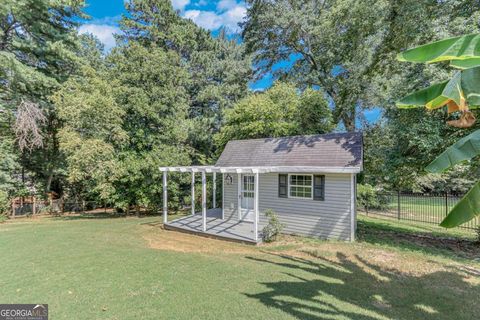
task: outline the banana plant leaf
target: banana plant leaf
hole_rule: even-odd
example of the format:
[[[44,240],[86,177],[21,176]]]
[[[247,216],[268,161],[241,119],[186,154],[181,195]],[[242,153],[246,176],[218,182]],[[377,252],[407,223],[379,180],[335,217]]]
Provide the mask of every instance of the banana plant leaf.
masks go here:
[[[461,82],[461,86],[468,104],[471,108],[480,106],[480,67],[476,67],[462,71]]]
[[[451,66],[458,69],[462,69],[463,70],[480,66],[480,57],[474,57],[476,58],[472,58],[463,60],[451,60],[450,65]]]
[[[457,73],[451,80],[436,84],[424,89],[415,92],[403,98],[396,103],[399,108],[412,108],[424,106],[429,110],[439,108],[448,103],[448,101],[453,100],[458,104],[460,103],[460,93],[458,89],[461,85],[461,80],[460,73]]]
[[[403,98],[396,103],[399,108],[411,108],[423,106],[430,110],[442,107],[450,101],[454,101],[457,105],[461,105],[461,99],[462,93],[465,98],[469,108],[475,108],[480,106],[480,67],[477,67],[457,72],[451,80],[435,84],[429,87],[415,92]]]
[[[456,60],[461,60],[480,57],[480,34],[470,34],[463,36],[445,39],[410,49],[403,52],[397,55],[397,59],[400,61],[404,61],[428,63],[432,63],[441,61]]]
[[[427,166],[426,169],[429,172],[434,173],[438,173],[442,172],[456,164],[466,160],[469,160],[476,156],[480,154],[480,130],[476,130],[476,131],[467,136],[464,137],[448,148],[440,155]]]
[[[441,222],[440,226],[447,228],[451,228],[456,227],[475,218],[480,215],[480,180],[473,187],[454,207],[449,213],[445,219]]]

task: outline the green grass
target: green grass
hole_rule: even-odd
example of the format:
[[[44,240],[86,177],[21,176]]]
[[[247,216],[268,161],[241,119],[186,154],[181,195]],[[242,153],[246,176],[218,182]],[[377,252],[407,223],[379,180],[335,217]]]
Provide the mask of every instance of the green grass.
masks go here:
[[[51,319],[392,319],[474,319],[480,312],[480,264],[459,262],[440,252],[429,254],[405,251],[394,244],[362,240],[356,243],[331,242],[298,238],[288,238],[270,246],[255,247],[227,243],[162,231],[159,226],[160,217],[86,219],[81,218],[30,220],[0,224],[0,302],[5,303],[48,303]],[[209,252],[181,252],[151,248],[147,239],[157,239],[160,244],[167,239],[178,239],[178,248],[183,249],[185,239],[198,246],[205,245],[210,248]],[[375,226],[371,221],[361,220],[364,236],[375,237],[373,230],[391,230],[392,226]]]

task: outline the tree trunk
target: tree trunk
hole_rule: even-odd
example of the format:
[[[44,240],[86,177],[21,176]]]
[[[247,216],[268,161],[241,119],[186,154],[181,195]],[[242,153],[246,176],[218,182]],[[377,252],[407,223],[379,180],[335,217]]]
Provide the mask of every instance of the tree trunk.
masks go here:
[[[137,204],[135,207],[137,217],[141,216],[140,215],[140,206]]]
[[[345,115],[342,117],[342,121],[345,127],[346,131],[350,132],[354,132],[356,128],[355,121],[355,114],[351,115]]]

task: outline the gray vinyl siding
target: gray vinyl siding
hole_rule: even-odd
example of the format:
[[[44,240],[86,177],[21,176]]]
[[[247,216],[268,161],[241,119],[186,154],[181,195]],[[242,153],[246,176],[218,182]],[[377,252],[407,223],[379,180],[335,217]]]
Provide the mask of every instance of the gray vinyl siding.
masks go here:
[[[224,219],[238,219],[238,210],[237,212],[238,204],[238,181],[237,174],[230,174],[233,178],[233,183],[230,185],[226,185],[224,182],[224,208],[223,206],[224,212]],[[224,177],[227,175],[225,174],[222,176]]]
[[[259,230],[268,222],[263,213],[266,209],[271,209],[276,212],[281,222],[285,224],[284,232],[290,234],[294,234],[333,239],[350,240],[352,219],[351,214],[351,174],[325,174],[325,201],[318,201],[310,199],[282,198],[278,198],[278,174],[272,173],[268,174],[260,174],[259,197],[260,224]],[[238,196],[237,192],[238,186],[237,174],[233,174],[233,185],[225,185],[224,195],[225,197],[225,205],[224,209],[226,219],[238,219]]]

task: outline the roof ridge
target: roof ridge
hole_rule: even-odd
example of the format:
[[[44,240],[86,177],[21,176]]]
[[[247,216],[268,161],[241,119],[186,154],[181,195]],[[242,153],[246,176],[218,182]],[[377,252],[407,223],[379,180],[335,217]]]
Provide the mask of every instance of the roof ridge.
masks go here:
[[[362,131],[354,131],[352,132],[334,132],[321,134],[301,135],[288,136],[276,137],[253,138],[249,139],[237,139],[229,140],[228,143],[230,142],[243,141],[257,141],[269,139],[289,139],[301,137],[307,138],[308,137],[320,137],[337,135],[341,136],[354,135],[362,134]]]

